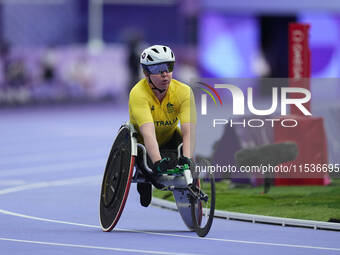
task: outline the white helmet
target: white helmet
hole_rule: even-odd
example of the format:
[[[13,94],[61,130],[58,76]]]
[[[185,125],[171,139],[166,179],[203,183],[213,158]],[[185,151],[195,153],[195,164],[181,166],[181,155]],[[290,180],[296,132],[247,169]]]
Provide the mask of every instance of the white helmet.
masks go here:
[[[141,55],[140,59],[140,63],[143,65],[152,65],[167,62],[175,62],[175,57],[172,51],[169,47],[161,45],[153,45],[144,50]]]

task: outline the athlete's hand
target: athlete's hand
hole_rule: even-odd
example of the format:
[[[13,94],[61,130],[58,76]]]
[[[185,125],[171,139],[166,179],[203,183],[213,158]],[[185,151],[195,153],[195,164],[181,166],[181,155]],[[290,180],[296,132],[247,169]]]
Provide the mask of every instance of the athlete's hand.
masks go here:
[[[171,169],[175,168],[176,164],[174,161],[169,158],[163,158],[160,160],[155,162],[152,169],[155,175],[157,175],[161,174],[165,172],[169,169]]]
[[[184,156],[181,156],[178,161],[178,164],[182,166],[186,164],[190,167],[189,168],[193,165],[193,161],[189,158]]]

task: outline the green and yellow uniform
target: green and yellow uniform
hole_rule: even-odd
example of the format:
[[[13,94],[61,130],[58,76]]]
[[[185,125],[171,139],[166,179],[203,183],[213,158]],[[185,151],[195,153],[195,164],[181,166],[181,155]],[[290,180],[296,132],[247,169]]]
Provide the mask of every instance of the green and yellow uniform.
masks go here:
[[[177,129],[179,132],[178,123],[196,123],[196,112],[194,99],[192,91],[189,86],[174,79],[171,80],[168,90],[161,103],[157,98],[148,84],[147,80],[144,78],[136,84],[130,92],[129,103],[129,109],[130,123],[134,125],[139,134],[138,142],[143,142],[139,131],[139,127],[147,123],[154,123],[156,136],[159,146],[163,145],[169,141]]]

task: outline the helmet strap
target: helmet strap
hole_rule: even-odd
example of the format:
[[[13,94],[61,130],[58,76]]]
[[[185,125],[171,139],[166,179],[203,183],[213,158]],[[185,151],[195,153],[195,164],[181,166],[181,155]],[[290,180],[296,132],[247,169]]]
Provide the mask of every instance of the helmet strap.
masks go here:
[[[152,89],[152,90],[156,90],[161,94],[165,92],[167,90],[165,89],[160,89],[155,86],[150,77],[150,75],[148,76],[150,84],[153,86]]]

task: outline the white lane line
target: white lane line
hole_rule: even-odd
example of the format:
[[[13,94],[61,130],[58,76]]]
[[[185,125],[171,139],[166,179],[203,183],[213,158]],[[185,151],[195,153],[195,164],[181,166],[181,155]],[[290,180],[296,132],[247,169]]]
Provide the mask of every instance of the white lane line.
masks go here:
[[[122,231],[138,233],[143,233],[152,235],[156,235],[176,237],[194,239],[198,239],[202,241],[215,241],[237,243],[250,244],[259,245],[274,246],[296,248],[314,249],[321,250],[340,251],[340,248],[324,247],[304,245],[288,244],[277,243],[263,242],[252,241],[236,240],[229,239],[211,238],[207,237],[203,238],[192,236],[173,234],[154,232],[144,231],[125,229],[120,229],[116,228],[115,230]],[[102,176],[99,175],[95,176],[90,176],[78,178],[69,179],[53,181],[35,183],[27,185],[24,185],[7,189],[0,190],[0,195],[2,195],[17,192],[24,190],[55,186],[60,186],[91,181]],[[36,217],[31,216],[12,212],[0,209],[0,213],[6,214],[19,217],[49,222],[80,226],[95,228],[100,228],[99,226],[68,222]]]
[[[85,245],[73,244],[60,243],[48,242],[37,241],[27,240],[16,239],[6,238],[1,238],[0,236],[0,241],[5,241],[16,242],[25,243],[36,244],[54,246],[68,247],[77,248],[96,249],[101,250],[108,250],[122,252],[137,253],[148,254],[152,254],[173,255],[192,255],[192,253],[188,253],[168,252],[149,250],[141,250],[121,248],[110,247],[96,246]]]
[[[277,243],[263,242],[254,241],[234,240],[230,239],[210,238],[209,237],[201,238],[196,236],[192,236],[173,234],[162,233],[136,230],[116,228],[112,231],[121,231],[135,233],[141,233],[153,235],[157,235],[183,238],[196,239],[203,241],[210,241],[227,242],[232,243],[251,244],[256,245],[275,246],[293,248],[315,249],[319,250],[340,251],[340,248],[324,247],[304,245],[288,244]],[[101,226],[86,224],[76,223],[65,221],[56,220],[44,218],[31,216],[23,214],[12,212],[6,210],[0,209],[0,213],[7,215],[10,215],[18,217],[41,221],[56,223],[71,225],[92,228],[101,229]]]
[[[1,170],[0,173],[0,177],[7,177],[21,175],[19,176],[25,175],[29,175],[37,173],[56,171],[67,171],[82,168],[100,168],[104,171],[105,164],[107,159],[105,158],[101,158],[103,159],[74,161],[65,163],[53,163],[52,165],[46,162],[44,165],[29,167],[24,167],[16,168],[5,170]]]
[[[84,177],[67,179],[52,181],[39,182],[28,184],[13,187],[0,190],[0,195],[3,195],[17,192],[26,190],[30,190],[35,189],[47,187],[60,186],[70,185],[82,183],[87,182],[98,181],[103,176],[101,175],[96,175],[94,176],[88,176]]]
[[[207,240],[214,241],[229,242],[233,243],[252,244],[258,245],[275,246],[297,248],[314,249],[321,250],[340,251],[340,248],[324,247],[316,246],[302,245],[294,244],[274,243],[268,242],[250,241],[238,240],[226,239],[214,238],[204,237],[204,238],[193,236],[188,236],[175,234],[171,234],[154,232],[143,231],[135,230],[129,230],[132,232],[138,232],[143,233],[160,235],[176,237],[187,238],[192,239]]]
[[[84,227],[100,229],[102,228],[100,226],[85,224],[70,222],[44,218],[27,215],[13,212],[1,209],[0,208],[0,213],[7,215],[9,215],[23,218],[35,220],[47,222],[64,224],[69,225],[79,226]]]

